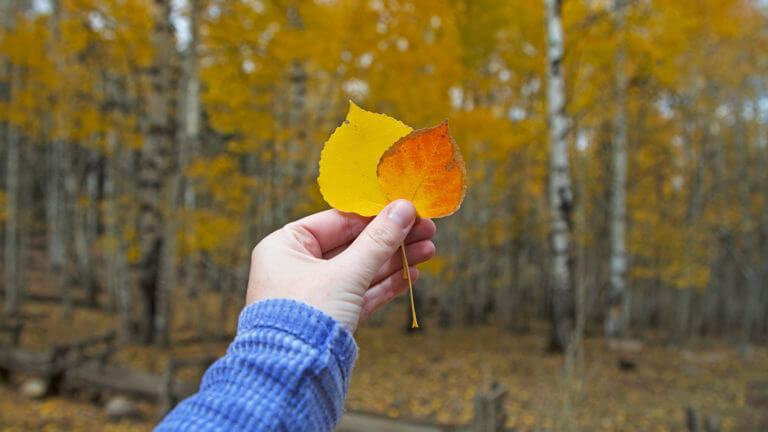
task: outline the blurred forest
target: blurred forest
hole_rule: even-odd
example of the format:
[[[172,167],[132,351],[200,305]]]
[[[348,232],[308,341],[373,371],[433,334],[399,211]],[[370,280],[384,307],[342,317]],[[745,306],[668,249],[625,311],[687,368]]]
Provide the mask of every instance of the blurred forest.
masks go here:
[[[467,163],[468,193],[459,213],[438,222],[437,256],[425,265],[414,291],[419,319],[450,342],[451,331],[470,339],[474,328],[491,341],[533,335],[547,341],[527,353],[532,359],[554,350],[579,363],[587,337],[642,345],[656,340],[658,350],[707,342],[761,355],[768,337],[768,67],[768,4],[757,0],[410,0],[0,0],[0,223],[2,227],[2,309],[4,323],[47,321],[52,341],[115,327],[121,342],[149,356],[148,345],[165,354],[184,338],[212,339],[231,333],[244,295],[251,249],[262,237],[291,220],[326,207],[316,183],[321,146],[345,115],[351,99],[367,110],[386,113],[416,128],[431,127],[446,119]],[[410,325],[407,305],[399,301],[372,316],[361,338],[385,326],[401,328]],[[354,380],[350,403],[372,411],[421,414],[394,401],[366,403]],[[467,422],[462,409],[446,404],[422,415],[444,422]],[[21,338],[43,349],[48,345],[35,335]],[[429,335],[397,335],[400,345]],[[82,321],[97,312],[105,321]],[[768,384],[765,368],[754,376]]]

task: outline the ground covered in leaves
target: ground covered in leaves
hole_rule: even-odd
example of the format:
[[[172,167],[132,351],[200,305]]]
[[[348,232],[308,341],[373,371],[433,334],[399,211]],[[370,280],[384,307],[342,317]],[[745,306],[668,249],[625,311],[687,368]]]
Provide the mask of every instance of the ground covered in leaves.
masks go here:
[[[756,348],[747,354],[720,342],[706,341],[680,348],[667,347],[660,341],[648,341],[625,350],[612,350],[599,338],[587,338],[583,366],[571,382],[562,378],[563,356],[545,354],[546,342],[544,326],[524,335],[501,331],[491,326],[444,330],[431,326],[427,316],[425,328],[409,333],[404,330],[405,303],[397,303],[378,327],[362,327],[356,335],[360,348],[346,409],[378,413],[386,416],[447,424],[467,424],[473,416],[473,397],[498,380],[510,390],[504,406],[508,415],[507,426],[518,431],[559,430],[566,424],[582,430],[607,431],[683,431],[685,409],[690,406],[702,416],[717,418],[725,431],[757,430],[766,420],[766,407],[750,406],[746,390],[751,383],[768,383],[768,348]],[[101,399],[79,395],[32,400],[22,397],[16,390],[23,377],[14,377],[11,383],[0,385],[0,430],[150,430],[154,421],[155,406],[140,403],[141,419],[111,422],[103,412]],[[21,345],[42,350],[55,341],[61,343],[115,328],[118,323],[113,314],[78,307],[72,322],[62,321],[57,304],[27,303],[22,314],[28,317]],[[165,350],[137,345],[122,347],[113,361],[130,368],[161,372],[168,356],[222,355],[227,342],[196,342],[191,319],[178,310],[174,339],[187,341]],[[237,305],[233,303],[230,322],[220,326],[212,319],[208,327],[233,332]],[[622,370],[618,365],[621,359],[634,365],[633,370]],[[210,316],[217,316],[218,302],[211,301]],[[195,371],[186,371],[187,378],[194,379]]]

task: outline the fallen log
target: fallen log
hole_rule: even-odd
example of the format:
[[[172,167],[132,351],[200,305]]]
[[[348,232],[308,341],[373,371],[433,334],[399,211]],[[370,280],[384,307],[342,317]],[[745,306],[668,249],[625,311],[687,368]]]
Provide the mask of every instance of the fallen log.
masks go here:
[[[46,382],[47,391],[54,393],[58,392],[66,366],[64,359],[66,355],[66,349],[60,346],[55,346],[47,352],[39,352],[13,347],[0,347],[0,376],[4,379],[9,379],[11,373],[21,373],[38,377],[42,379]]]
[[[101,365],[96,360],[67,371],[64,376],[64,388],[70,391],[85,389],[127,395],[134,398],[152,401],[158,403],[163,403],[163,399],[168,393],[175,399],[180,400],[196,392],[199,384],[195,382],[172,379],[169,385],[162,375],[146,372],[126,369],[115,365]]]
[[[45,381],[49,393],[58,393],[65,373],[72,370],[78,366],[94,359],[101,365],[104,365],[116,350],[115,344],[116,334],[113,330],[103,335],[93,336],[67,344],[56,344],[50,350],[43,352],[38,352],[15,346],[0,346],[0,378],[8,379],[11,373],[19,373],[39,377]]]
[[[61,303],[62,299],[60,295],[45,294],[41,293],[29,292],[24,294],[24,300],[27,301],[42,303]],[[73,296],[72,303],[76,307],[86,308],[96,310],[103,310],[103,305],[97,301],[96,303],[93,302],[79,296]],[[0,290],[0,298],[5,298],[5,292]]]

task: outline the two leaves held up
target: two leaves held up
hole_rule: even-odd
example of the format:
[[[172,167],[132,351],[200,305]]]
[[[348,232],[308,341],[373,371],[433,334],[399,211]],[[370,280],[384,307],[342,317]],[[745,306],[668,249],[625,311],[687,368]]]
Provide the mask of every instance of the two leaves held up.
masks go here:
[[[414,131],[408,126],[386,115],[368,112],[351,102],[346,120],[334,132],[324,146],[320,161],[318,182],[322,196],[329,205],[341,211],[352,212],[365,216],[377,215],[389,202],[399,199],[407,199],[413,203],[420,217],[437,218],[450,215],[458,209],[466,192],[466,170],[458,147],[450,136],[446,122],[432,128]],[[413,322],[412,327],[418,327],[413,300],[412,286],[404,246],[401,245],[403,258],[404,278],[408,278]]]
[[[322,195],[328,204],[341,211],[352,212],[365,216],[377,215],[390,201],[402,198],[413,202],[420,217],[437,218],[449,215],[458,209],[463,199],[466,187],[466,173],[463,160],[457,146],[449,134],[447,123],[428,129],[414,131],[408,126],[386,115],[368,112],[351,102],[346,120],[334,132],[325,144],[321,156],[318,181]]]

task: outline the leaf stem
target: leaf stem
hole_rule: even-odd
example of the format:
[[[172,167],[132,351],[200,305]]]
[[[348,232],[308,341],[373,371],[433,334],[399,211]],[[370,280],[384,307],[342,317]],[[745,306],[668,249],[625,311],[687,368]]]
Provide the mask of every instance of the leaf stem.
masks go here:
[[[412,283],[409,267],[405,251],[404,241],[402,244],[401,242],[401,247],[403,262],[403,278],[408,280],[409,287],[410,303],[412,315],[412,324],[411,328],[419,328],[418,323],[416,315],[414,301]]]

